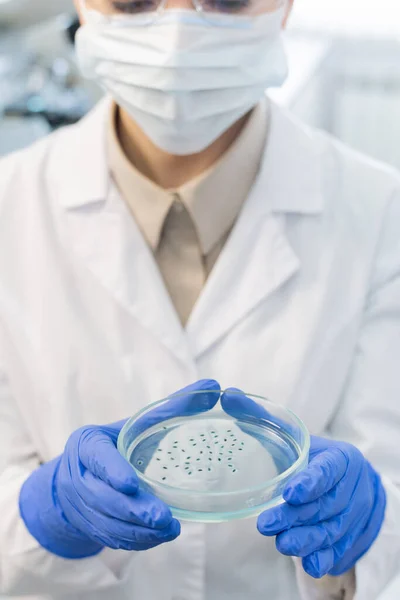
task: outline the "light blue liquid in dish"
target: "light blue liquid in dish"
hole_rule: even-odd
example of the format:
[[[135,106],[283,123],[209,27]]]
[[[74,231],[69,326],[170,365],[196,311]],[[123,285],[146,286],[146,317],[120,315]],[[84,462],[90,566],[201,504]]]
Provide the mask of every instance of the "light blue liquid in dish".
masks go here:
[[[250,417],[239,421],[222,412],[208,413],[187,418],[177,418],[165,421],[148,429],[132,441],[126,452],[126,458],[135,469],[141,481],[142,487],[153,493],[170,505],[174,514],[181,519],[205,522],[217,522],[251,516],[259,513],[264,509],[281,501],[281,493],[288,480],[284,475],[289,473],[301,456],[301,447],[291,432],[291,428],[279,426],[275,423]],[[298,464],[295,472],[305,465]]]

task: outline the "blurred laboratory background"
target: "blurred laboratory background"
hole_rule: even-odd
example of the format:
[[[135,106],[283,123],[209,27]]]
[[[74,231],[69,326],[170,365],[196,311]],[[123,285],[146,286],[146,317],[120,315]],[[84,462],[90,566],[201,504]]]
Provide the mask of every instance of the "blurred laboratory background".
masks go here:
[[[400,168],[400,24],[398,0],[380,0],[376,2],[361,0],[296,0],[294,12],[286,35],[291,74],[283,89],[271,90],[272,97],[292,110],[305,121],[330,132],[360,151]],[[100,97],[100,92],[81,79],[74,62],[74,36],[78,25],[71,0],[0,0],[0,156],[29,144],[57,128],[78,121]]]

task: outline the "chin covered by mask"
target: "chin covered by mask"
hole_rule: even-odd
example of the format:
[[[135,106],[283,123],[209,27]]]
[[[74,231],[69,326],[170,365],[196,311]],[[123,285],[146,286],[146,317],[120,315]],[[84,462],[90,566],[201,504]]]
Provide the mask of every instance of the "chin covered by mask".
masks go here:
[[[86,12],[86,24],[79,29],[76,39],[78,61],[84,75],[98,82],[129,114],[156,146],[171,154],[186,155],[200,152],[210,145],[258,103],[267,88],[282,85],[287,75],[287,63],[281,32],[284,13],[282,9],[250,19],[221,15],[217,22],[209,23],[194,11],[167,10],[150,26],[142,26],[139,16],[122,19],[117,23],[109,22],[97,13]]]

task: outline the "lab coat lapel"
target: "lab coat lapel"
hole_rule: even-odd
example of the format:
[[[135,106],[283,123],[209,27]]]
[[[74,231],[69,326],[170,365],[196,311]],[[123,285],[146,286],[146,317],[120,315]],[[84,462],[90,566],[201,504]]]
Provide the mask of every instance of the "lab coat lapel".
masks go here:
[[[57,179],[53,183],[53,192],[64,205],[68,239],[68,243],[76,256],[95,278],[124,309],[139,321],[140,325],[152,333],[177,359],[186,363],[191,359],[185,334],[166,289],[152,254],[122,198],[109,177],[105,148],[104,125],[109,104],[103,102],[76,130],[70,129],[71,142],[61,149],[56,146],[50,159],[57,161],[57,152],[63,152],[63,161],[68,167],[63,174],[58,167]]]
[[[290,243],[287,230],[288,214],[295,215],[299,218],[315,218],[323,209],[323,195],[321,181],[321,158],[306,128],[281,109],[272,104],[270,130],[262,166],[258,179],[229,240],[193,312],[187,328],[193,355],[197,358],[248,316],[257,307],[282,288],[300,269],[300,261]]]
[[[234,232],[217,264],[199,301],[192,314],[187,330],[194,356],[198,357],[232,329],[235,325],[244,320],[249,313],[275,292],[298,271],[299,261],[288,242],[284,230],[284,219],[271,215],[258,223],[249,223],[247,218],[243,219]]]

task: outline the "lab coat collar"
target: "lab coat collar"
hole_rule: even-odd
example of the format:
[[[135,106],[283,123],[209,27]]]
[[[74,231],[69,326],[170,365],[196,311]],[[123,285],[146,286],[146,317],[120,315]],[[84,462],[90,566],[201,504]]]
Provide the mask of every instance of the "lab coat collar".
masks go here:
[[[265,157],[257,180],[228,242],[191,316],[185,332],[181,327],[150,252],[131,220],[126,206],[121,200],[108,174],[105,139],[107,113],[110,109],[109,101],[105,101],[81,123],[62,134],[50,152],[49,161],[57,161],[48,171],[52,174],[51,196],[59,199],[67,210],[71,244],[87,266],[106,289],[183,363],[188,364],[205,352],[266,299],[297,273],[300,263],[287,238],[284,215],[275,213],[294,212],[314,214],[322,209],[322,191],[319,184],[320,160],[315,156],[314,143],[305,129],[279,108],[273,106],[270,135]],[[152,281],[150,286],[137,285],[145,277]],[[89,204],[94,210],[84,210]]]
[[[271,113],[270,130],[260,175],[265,187],[265,207],[267,211],[290,213],[318,214],[323,209],[323,200],[321,174],[321,154],[307,128],[285,110],[271,102]],[[107,157],[106,138],[106,125],[112,101],[107,98],[100,102],[94,110],[78,124],[61,133],[60,141],[52,145],[52,153],[49,160],[55,165],[54,169],[50,168],[49,173],[56,173],[57,180],[53,182],[53,187],[62,205],[69,209],[75,209],[106,200],[109,191],[110,181]],[[65,165],[64,176],[60,178],[60,163]]]

